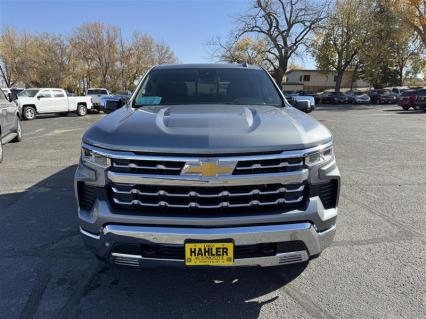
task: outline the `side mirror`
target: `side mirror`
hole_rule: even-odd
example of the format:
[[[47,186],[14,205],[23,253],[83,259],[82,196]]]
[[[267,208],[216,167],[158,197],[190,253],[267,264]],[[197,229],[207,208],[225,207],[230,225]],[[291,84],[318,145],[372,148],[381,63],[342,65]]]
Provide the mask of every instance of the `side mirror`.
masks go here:
[[[124,104],[122,100],[122,99],[107,98],[103,98],[101,102],[101,108],[103,112],[108,114],[122,107]]]
[[[12,102],[17,99],[17,96],[16,95],[12,93],[8,93],[7,95],[7,99],[8,97],[9,102]]]
[[[37,95],[37,98],[38,100],[42,98],[44,96],[39,95],[38,97]]]
[[[306,113],[308,113],[312,111],[310,103],[310,101],[306,100],[297,100],[299,101],[295,101],[293,105],[294,107]]]

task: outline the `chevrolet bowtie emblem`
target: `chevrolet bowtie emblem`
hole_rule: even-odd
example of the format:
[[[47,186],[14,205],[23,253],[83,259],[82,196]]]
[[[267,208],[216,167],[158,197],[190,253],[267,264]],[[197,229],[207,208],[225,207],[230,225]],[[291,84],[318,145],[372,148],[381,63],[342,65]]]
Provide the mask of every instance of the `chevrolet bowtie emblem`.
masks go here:
[[[235,167],[236,163],[233,162],[219,163],[217,161],[209,160],[208,161],[190,162],[186,163],[182,171],[182,175],[198,175],[204,177],[214,177],[220,175],[231,175]]]

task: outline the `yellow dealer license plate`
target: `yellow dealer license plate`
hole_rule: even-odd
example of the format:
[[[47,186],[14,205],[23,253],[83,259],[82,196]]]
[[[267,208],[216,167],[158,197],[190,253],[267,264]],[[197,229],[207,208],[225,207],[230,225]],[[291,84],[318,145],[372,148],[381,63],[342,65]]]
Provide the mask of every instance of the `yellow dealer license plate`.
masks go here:
[[[189,266],[204,265],[218,266],[223,265],[232,265],[234,261],[234,244],[231,242],[196,242],[198,243],[190,242],[186,242],[185,245],[185,264]]]

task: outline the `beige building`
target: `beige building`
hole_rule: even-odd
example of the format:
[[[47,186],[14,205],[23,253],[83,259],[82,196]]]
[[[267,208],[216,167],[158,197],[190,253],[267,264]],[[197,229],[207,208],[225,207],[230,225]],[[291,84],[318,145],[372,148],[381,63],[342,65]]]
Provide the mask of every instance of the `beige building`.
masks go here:
[[[285,76],[282,84],[284,89],[297,85],[298,86],[303,85],[303,90],[317,92],[335,88],[336,75],[334,71],[315,70],[292,69],[287,72]],[[350,89],[353,75],[353,71],[347,71],[344,75],[342,80],[341,89]],[[353,84],[353,89],[368,88],[369,84],[365,81],[361,79],[357,79]]]

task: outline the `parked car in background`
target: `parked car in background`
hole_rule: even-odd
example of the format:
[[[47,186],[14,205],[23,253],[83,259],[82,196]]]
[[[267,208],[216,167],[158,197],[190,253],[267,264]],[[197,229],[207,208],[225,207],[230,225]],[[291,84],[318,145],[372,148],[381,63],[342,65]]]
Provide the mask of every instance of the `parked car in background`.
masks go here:
[[[371,103],[380,104],[389,104],[396,103],[397,101],[396,95],[391,91],[387,89],[375,89],[377,90],[372,90],[370,93]]]
[[[416,100],[417,92],[417,90],[408,90],[404,92],[403,92],[399,98],[397,100],[397,104],[403,108],[404,110],[408,110],[412,107],[414,108]]]
[[[391,90],[392,92],[397,98],[402,95],[405,91],[409,90],[409,88],[405,86],[402,86],[398,87],[393,87]]]
[[[349,100],[347,96],[342,92],[338,92],[334,91],[336,92],[324,92],[321,96],[321,103],[327,104],[343,104],[348,103]]]
[[[81,116],[87,115],[88,110],[92,109],[92,101],[91,97],[83,96],[69,97],[63,89],[55,88],[30,88],[32,89],[27,89],[19,93],[17,102],[19,107],[22,109],[22,117],[27,120],[33,120],[37,114],[56,113],[62,113],[64,114],[74,112]]]
[[[315,108],[315,100],[313,96],[308,96],[302,95],[297,92],[293,91],[283,91],[283,93],[288,102],[293,106],[307,113],[308,113],[312,112]],[[301,101],[305,101],[309,102],[309,104],[306,108],[306,105],[303,105],[303,109],[300,108],[301,103],[298,103]]]
[[[414,107],[414,109],[419,110],[421,110],[422,109],[426,111],[426,88],[425,88],[417,91],[416,95],[416,99]]]
[[[109,96],[111,96],[111,93],[105,88],[89,88],[86,92],[86,96],[88,96],[92,97],[93,108],[99,111],[101,108],[101,103],[102,97]]]
[[[2,161],[4,152],[3,145],[9,142],[20,142],[22,139],[22,133],[20,119],[19,109],[17,104],[10,99],[9,100],[1,89],[0,92],[0,164]]]
[[[1,88],[1,89],[5,95],[9,100],[16,100],[17,98],[17,94],[24,90],[24,88]]]
[[[126,103],[127,103],[131,97],[132,96],[132,92],[130,91],[119,91],[113,94],[115,96],[119,96],[125,104]]]
[[[112,112],[121,107],[127,103],[121,96],[117,95],[111,95],[109,96],[103,96],[101,99],[101,103],[100,110],[107,114]]]
[[[320,103],[320,94],[311,92],[312,91],[305,91],[301,90],[303,91],[297,91],[298,94],[302,96],[310,96],[314,98],[315,104],[316,105]]]
[[[360,91],[349,91],[345,93],[348,99],[348,103],[357,104],[368,104],[372,101],[371,100],[367,93]]]

